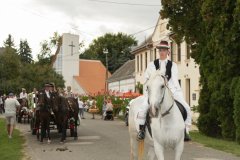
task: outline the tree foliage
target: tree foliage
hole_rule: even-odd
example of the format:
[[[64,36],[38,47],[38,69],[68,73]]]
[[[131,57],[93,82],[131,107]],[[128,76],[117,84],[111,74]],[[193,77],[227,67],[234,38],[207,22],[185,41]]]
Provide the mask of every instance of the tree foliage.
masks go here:
[[[124,49],[134,45],[137,45],[137,41],[132,35],[128,35],[120,32],[116,34],[111,33],[107,33],[103,36],[99,37],[98,38],[93,40],[93,42],[89,45],[90,53],[97,56],[97,60],[98,58],[105,66],[106,64],[106,56],[103,52],[104,49],[108,49],[108,53],[107,56],[110,61],[109,64],[109,72],[113,73],[117,68],[118,70],[119,66],[117,67],[115,66],[120,58],[122,53],[124,50]]]
[[[3,42],[5,47],[7,47],[14,48],[15,46],[14,39],[13,39],[11,34],[9,34],[7,39],[4,41]]]
[[[33,59],[31,52],[32,54],[32,50],[29,45],[26,39],[24,40],[20,40],[20,44],[19,46],[18,53],[20,57],[22,62],[30,63],[34,60]]]
[[[162,18],[168,18],[169,20],[167,27],[171,31],[175,33],[174,39],[176,42],[180,42],[184,40],[189,44],[191,44],[192,51],[191,56],[200,67],[200,71],[201,77],[200,81],[203,88],[200,93],[199,106],[200,116],[197,124],[200,131],[210,136],[217,136],[218,131],[221,131],[221,135],[226,139],[235,139],[237,134],[237,140],[240,144],[240,121],[239,117],[240,109],[239,104],[240,94],[234,89],[240,85],[233,79],[240,76],[240,58],[239,54],[240,46],[239,42],[240,38],[240,30],[239,26],[240,22],[240,5],[239,0],[210,0],[196,1],[182,0],[180,1],[162,0],[163,8],[160,12]],[[229,93],[234,93],[231,97]],[[230,87],[235,83],[234,87]],[[213,132],[214,128],[217,132]]]

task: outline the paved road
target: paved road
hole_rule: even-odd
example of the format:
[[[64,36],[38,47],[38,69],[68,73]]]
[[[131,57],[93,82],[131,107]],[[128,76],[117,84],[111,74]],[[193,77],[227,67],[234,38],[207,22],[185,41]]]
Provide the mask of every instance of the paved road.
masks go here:
[[[27,145],[26,152],[31,156],[33,160],[51,159],[52,160],[80,160],[130,160],[130,142],[129,137],[128,128],[122,120],[116,119],[113,121],[105,121],[101,120],[99,115],[96,116],[96,119],[91,119],[91,115],[89,113],[85,113],[86,118],[78,129],[78,140],[74,140],[71,136],[68,129],[67,135],[67,139],[64,144],[59,144],[61,135],[55,130],[51,130],[51,144],[47,144],[47,140],[45,138],[43,144],[36,140],[36,135],[31,135],[30,130],[29,124],[17,124],[17,128],[22,131],[25,136],[27,140]],[[184,150],[181,159],[184,160],[240,160],[240,158],[224,152],[218,151],[204,147],[198,143],[194,143],[190,142],[185,144]],[[165,152],[165,160],[174,160],[174,153],[172,149],[168,148]],[[66,147],[69,149],[65,151],[56,151],[57,148],[65,148]],[[0,118],[4,117],[0,114]]]

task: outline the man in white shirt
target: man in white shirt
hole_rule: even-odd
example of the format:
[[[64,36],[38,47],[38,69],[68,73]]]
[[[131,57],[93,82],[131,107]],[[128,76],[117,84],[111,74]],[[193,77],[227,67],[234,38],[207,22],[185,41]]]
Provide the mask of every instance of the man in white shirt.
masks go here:
[[[187,118],[185,121],[186,130],[184,141],[188,141],[192,140],[186,135],[186,133],[189,134],[189,129],[191,125],[191,111],[189,106],[184,99],[178,80],[178,71],[176,63],[169,61],[167,58],[169,46],[167,41],[161,41],[159,45],[155,48],[159,48],[159,52],[160,58],[154,61],[149,63],[147,69],[145,73],[145,84],[147,84],[147,82],[150,78],[152,73],[154,73],[157,69],[161,70],[161,68],[166,67],[166,76],[168,80],[168,86],[172,93],[173,98],[179,102],[183,105],[187,112]],[[146,116],[148,110],[150,106],[148,104],[148,97],[147,86],[146,88],[145,86],[146,90],[144,93],[145,99],[141,108],[139,111],[137,121],[140,126],[140,132],[138,135],[137,139],[141,140],[144,139],[145,126]],[[155,112],[155,108],[152,108],[152,112]]]
[[[84,118],[83,105],[82,98],[78,98],[79,110],[79,115],[80,115],[82,119],[86,119]]]
[[[14,127],[14,126],[16,119],[16,112],[18,107],[20,107],[20,106],[19,102],[15,99],[13,98],[14,94],[10,92],[9,97],[5,102],[5,118],[7,126],[8,136],[8,138],[12,139],[12,135]]]

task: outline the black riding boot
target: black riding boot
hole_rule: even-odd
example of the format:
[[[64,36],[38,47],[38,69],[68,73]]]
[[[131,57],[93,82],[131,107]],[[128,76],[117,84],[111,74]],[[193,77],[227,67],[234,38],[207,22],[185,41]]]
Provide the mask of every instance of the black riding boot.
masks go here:
[[[191,141],[191,140],[190,136],[189,138],[186,132],[186,128],[185,130],[184,141]]]
[[[145,125],[139,125],[139,132],[137,136],[137,140],[144,140],[145,136]]]

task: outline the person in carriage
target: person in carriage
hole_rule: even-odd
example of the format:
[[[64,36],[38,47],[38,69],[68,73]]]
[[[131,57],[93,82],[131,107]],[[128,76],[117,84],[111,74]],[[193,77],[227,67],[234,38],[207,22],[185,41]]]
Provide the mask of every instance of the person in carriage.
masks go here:
[[[187,134],[189,135],[189,131],[191,124],[191,111],[189,106],[184,99],[182,91],[178,81],[178,69],[176,63],[172,62],[167,58],[169,51],[168,52],[169,47],[167,41],[161,41],[159,45],[155,48],[157,48],[159,52],[160,58],[156,60],[149,63],[146,70],[145,75],[145,82],[146,88],[144,96],[145,96],[145,100],[144,100],[143,104],[138,113],[137,120],[138,125],[139,123],[139,133],[137,137],[138,140],[143,140],[145,136],[145,125],[147,113],[150,107],[148,101],[147,83],[150,78],[151,74],[157,70],[161,70],[161,68],[165,67],[166,69],[166,76],[167,84],[171,92],[174,99],[181,103],[186,110],[187,112],[187,118],[185,121],[185,134],[184,141],[191,141],[191,139]],[[152,111],[154,112],[155,110],[153,107]]]
[[[20,99],[22,99],[27,98],[25,99],[29,98],[27,96],[26,89],[24,88],[22,88],[22,92],[20,94]]]
[[[67,90],[64,95],[64,97],[68,98],[66,97],[72,97],[71,86],[67,86]]]
[[[49,83],[45,83],[45,92],[47,96],[47,107],[51,115],[54,115],[54,113],[52,109],[52,107],[50,101],[50,96],[51,92],[50,89],[51,85]]]

